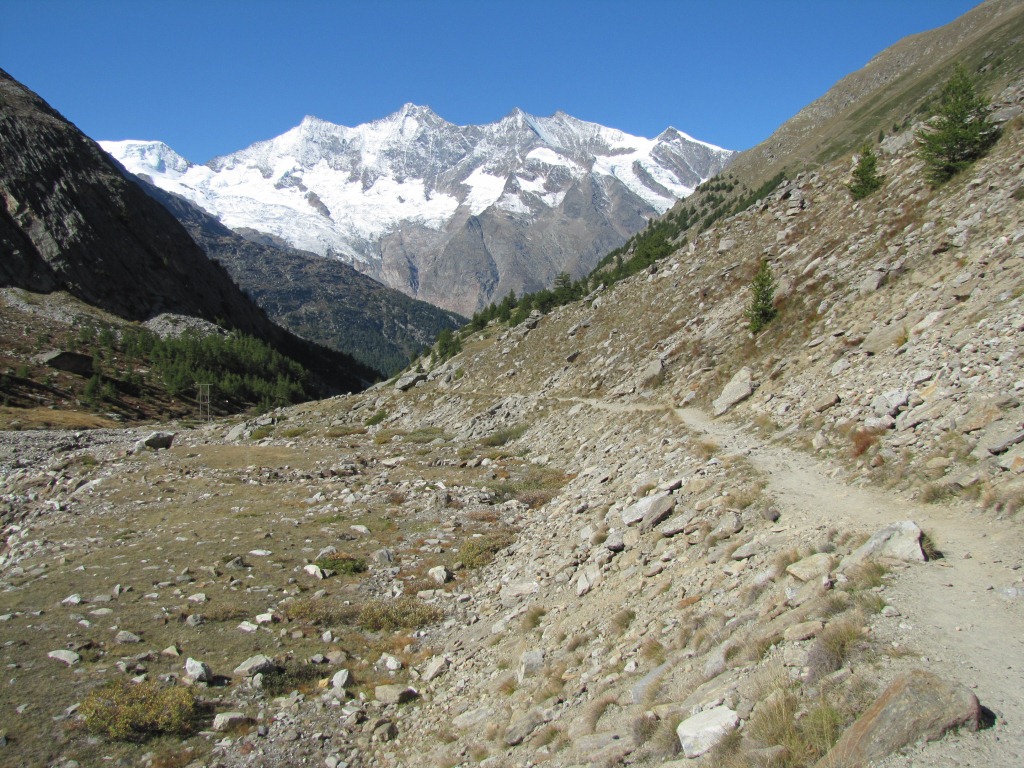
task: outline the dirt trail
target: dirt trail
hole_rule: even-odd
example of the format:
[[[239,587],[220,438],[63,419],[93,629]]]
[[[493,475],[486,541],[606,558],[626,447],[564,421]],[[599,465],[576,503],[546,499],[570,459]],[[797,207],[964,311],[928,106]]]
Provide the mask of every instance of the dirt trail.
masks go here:
[[[997,716],[996,727],[977,735],[963,735],[914,750],[910,757],[892,757],[885,765],[942,766],[1024,766],[1024,597],[1008,598],[1005,589],[1019,583],[1024,553],[1020,524],[979,513],[968,505],[916,504],[894,492],[849,485],[835,478],[835,469],[810,456],[764,441],[726,421],[713,420],[697,408],[673,409],[677,417],[690,429],[708,435],[729,452],[742,452],[755,468],[763,473],[787,524],[798,527],[844,524],[873,529],[898,520],[912,519],[933,538],[945,556],[941,559],[905,569],[885,596],[903,614],[899,624],[901,641],[920,654],[932,670],[972,687],[984,705]]]
[[[848,484],[837,478],[842,470],[812,456],[770,442],[726,420],[713,419],[700,409],[570,398],[606,411],[672,412],[688,429],[708,436],[727,453],[740,453],[766,478],[769,491],[783,515],[781,521],[795,530],[838,526],[871,531],[896,521],[911,519],[932,537],[944,558],[906,568],[886,591],[886,600],[901,613],[894,638],[919,656],[923,667],[973,688],[982,704],[996,715],[996,726],[977,734],[955,735],[890,758],[882,764],[890,768],[974,766],[989,768],[1021,768],[1024,764],[1024,596],[1008,597],[1008,587],[1024,591],[1024,533],[1018,520],[999,520],[966,504],[919,504],[893,491]]]

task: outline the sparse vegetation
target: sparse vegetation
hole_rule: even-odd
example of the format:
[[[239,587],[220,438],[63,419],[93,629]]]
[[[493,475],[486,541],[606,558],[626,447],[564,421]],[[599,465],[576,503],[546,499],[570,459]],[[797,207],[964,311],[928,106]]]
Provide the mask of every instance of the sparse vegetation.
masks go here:
[[[405,629],[416,629],[439,621],[443,615],[442,611],[437,607],[409,597],[402,597],[392,600],[373,600],[364,605],[358,616],[358,625],[365,630],[375,632]]]
[[[380,409],[370,416],[364,423],[366,427],[371,427],[381,423],[388,415],[387,409]]]
[[[468,539],[459,548],[459,559],[468,568],[479,568],[492,561],[496,553],[508,546],[514,541],[514,536],[510,530],[500,530],[495,532]]]

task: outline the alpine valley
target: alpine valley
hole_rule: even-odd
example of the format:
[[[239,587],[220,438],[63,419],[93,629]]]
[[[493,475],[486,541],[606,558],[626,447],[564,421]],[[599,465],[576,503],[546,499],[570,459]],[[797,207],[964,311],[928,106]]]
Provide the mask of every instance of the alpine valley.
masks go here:
[[[467,315],[514,291],[519,294],[550,287],[560,272],[576,278],[587,275],[601,258],[724,167],[734,154],[670,128],[651,140],[557,113],[550,117],[535,117],[517,109],[494,124],[457,127],[425,107],[408,104],[386,118],[349,129],[311,116],[282,135],[201,165],[193,164],[159,141],[105,141],[100,144],[129,170],[164,190],[183,197],[217,217],[222,224],[259,242],[287,246],[344,261],[390,287],[440,307]]]

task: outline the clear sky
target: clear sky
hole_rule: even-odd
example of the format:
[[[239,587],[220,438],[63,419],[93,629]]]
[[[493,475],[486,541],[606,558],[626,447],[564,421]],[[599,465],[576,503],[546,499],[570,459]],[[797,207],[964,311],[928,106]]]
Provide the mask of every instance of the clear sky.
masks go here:
[[[193,162],[202,162],[285,132],[308,114],[349,126],[386,116],[407,102],[427,105],[451,123],[476,124],[496,121],[516,107],[541,117],[557,111],[651,138],[670,125],[702,140],[732,149],[748,149],[841,78],[902,37],[946,24],[979,3],[974,0],[359,0],[0,0],[0,66],[40,95],[94,139],[161,139]]]

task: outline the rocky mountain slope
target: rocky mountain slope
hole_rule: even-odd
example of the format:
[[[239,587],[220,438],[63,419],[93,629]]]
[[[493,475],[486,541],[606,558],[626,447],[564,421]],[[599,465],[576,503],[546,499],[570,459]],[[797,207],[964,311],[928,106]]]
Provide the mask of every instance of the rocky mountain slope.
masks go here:
[[[211,259],[223,265],[235,283],[261,306],[274,321],[302,337],[351,355],[365,365],[390,375],[406,367],[410,360],[432,344],[442,330],[459,328],[466,318],[411,298],[358,272],[343,261],[323,258],[282,245],[266,245],[238,235],[186,200],[147,184],[146,189],[174,214]]]
[[[1,657],[13,680],[1,689],[5,758],[42,765],[186,762],[193,766],[653,765],[692,766],[1017,766],[1024,756],[1024,710],[1018,689],[1024,618],[1021,535],[1024,362],[1018,352],[1024,296],[1024,75],[995,96],[1004,134],[988,156],[938,190],[927,185],[909,126],[879,147],[884,186],[863,202],[850,201],[851,155],[790,179],[750,209],[721,221],[642,274],[511,329],[497,323],[464,340],[464,351],[429,371],[410,373],[363,393],[192,430],[176,427],[171,449],[149,450],[136,432],[6,433],[0,457],[5,542],[0,567]],[[134,743],[105,736],[96,691],[118,679],[195,693],[198,733]],[[752,339],[744,315],[751,277],[764,257],[779,280],[777,320]]]
[[[719,189],[698,190],[696,195],[675,207],[725,209],[743,194],[743,188],[755,189],[782,170],[791,177],[856,151],[865,141],[875,141],[877,136],[899,133],[927,114],[952,64],[959,61],[975,74],[988,92],[996,93],[1015,80],[1024,64],[1024,5],[1018,0],[987,0],[951,23],[937,29],[910,36],[878,54],[861,69],[851,73],[777,129],[768,139],[733,160],[728,173],[742,185],[723,202],[709,197],[722,196]]]
[[[236,287],[224,269],[208,258],[171,214],[126,176],[107,154],[34,94],[0,70],[0,186],[5,204],[0,213],[0,242],[5,254],[0,266],[0,285],[18,287],[37,292],[66,291],[89,304],[130,320],[145,320],[165,312],[203,318],[263,339],[322,373],[336,390],[352,391],[374,375],[347,357],[299,339],[270,322],[262,311]]]
[[[103,147],[133,172],[209,211],[232,229],[268,235],[301,250],[344,259],[363,272],[414,297],[467,315],[513,290],[520,293],[550,286],[557,274],[565,271],[577,278],[590,270],[597,260],[724,166],[733,153],[695,140],[670,127],[655,139],[636,137],[559,113],[543,119],[516,110],[499,122],[480,126],[455,126],[424,107],[409,105],[382,120],[351,128],[308,117],[288,133],[202,165],[194,165],[160,142],[102,142]]]

